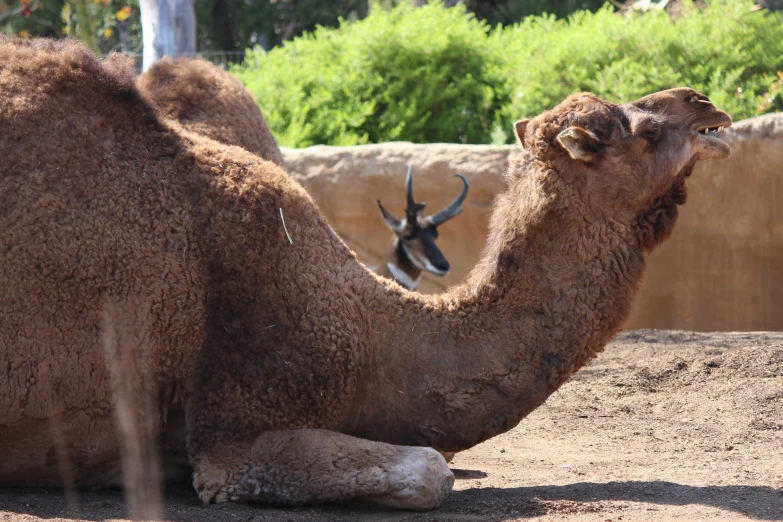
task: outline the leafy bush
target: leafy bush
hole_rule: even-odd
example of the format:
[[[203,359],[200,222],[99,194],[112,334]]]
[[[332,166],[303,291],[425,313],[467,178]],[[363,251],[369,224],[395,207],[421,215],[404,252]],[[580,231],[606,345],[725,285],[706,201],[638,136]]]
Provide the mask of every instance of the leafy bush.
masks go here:
[[[94,52],[106,53],[117,51],[136,53],[141,52],[141,29],[138,0],[77,0],[6,0],[0,2],[0,34],[29,38],[41,36],[59,38],[69,35],[82,39]]]
[[[751,12],[752,1],[716,0],[701,8],[686,2],[675,18],[661,10],[626,17],[617,15],[608,5],[596,13],[579,12],[566,20],[543,17],[529,18],[519,24],[502,30],[508,53],[515,57],[511,72],[517,90],[504,112],[505,119],[537,114],[555,104],[572,92],[589,91],[614,102],[627,102],[652,92],[676,86],[688,86],[707,95],[714,103],[737,119],[756,116],[761,94],[769,90],[777,71],[783,70],[783,16],[779,13]]]
[[[489,136],[496,115],[509,98],[505,58],[498,38],[488,36],[489,27],[468,15],[462,5],[448,9],[438,2],[417,9],[406,3],[389,11],[373,10],[366,19],[353,23],[342,21],[337,29],[318,28],[314,33],[294,40],[267,53],[258,48],[248,52],[245,62],[236,72],[260,103],[265,118],[282,144],[302,147],[318,142],[343,145],[394,140],[481,143]]]
[[[597,12],[578,12],[565,20],[549,16],[530,17],[515,25],[491,29],[458,6],[450,9],[437,2],[415,10],[406,4],[389,11],[375,11],[359,22],[341,22],[339,29],[321,28],[268,53],[258,49],[248,51],[245,64],[234,70],[259,102],[269,125],[282,145],[300,147],[318,143],[342,145],[389,141],[487,143],[509,141],[512,121],[541,113],[572,93],[585,90],[615,102],[627,102],[652,92],[676,86],[689,86],[709,96],[715,104],[739,119],[779,109],[783,103],[779,71],[783,71],[783,13],[752,12],[752,0],[713,0],[698,8],[686,0],[675,17],[661,11],[621,16],[608,5]]]

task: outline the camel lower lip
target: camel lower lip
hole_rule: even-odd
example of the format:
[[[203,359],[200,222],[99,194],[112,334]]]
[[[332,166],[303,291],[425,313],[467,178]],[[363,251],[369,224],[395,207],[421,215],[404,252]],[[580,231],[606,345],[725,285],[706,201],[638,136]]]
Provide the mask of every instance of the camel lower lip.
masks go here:
[[[723,159],[731,155],[731,146],[723,140],[712,133],[706,134],[699,133],[697,137],[696,145],[695,149],[700,159]]]
[[[702,140],[706,140],[710,142],[712,143],[710,144],[724,146],[728,147],[728,145],[722,138],[717,136],[713,134],[706,134],[708,135],[703,135],[700,137]]]

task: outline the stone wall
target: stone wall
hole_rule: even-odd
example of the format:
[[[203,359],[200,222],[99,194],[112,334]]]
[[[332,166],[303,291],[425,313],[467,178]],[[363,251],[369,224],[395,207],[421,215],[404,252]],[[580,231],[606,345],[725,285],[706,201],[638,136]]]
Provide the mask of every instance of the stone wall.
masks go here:
[[[729,160],[700,163],[689,182],[689,202],[680,209],[680,218],[671,239],[649,257],[645,285],[628,328],[658,328],[698,330],[783,330],[783,134],[783,113],[737,122],[726,134],[734,152]],[[428,203],[426,212],[434,212],[449,203],[461,189],[461,182],[453,175],[459,171],[468,177],[471,187],[462,214],[440,228],[439,246],[452,265],[451,274],[442,278],[426,274],[419,289],[423,292],[438,292],[461,281],[478,258],[484,245],[493,197],[504,188],[503,174],[516,151],[516,146],[467,146],[447,144],[390,143],[355,147],[316,146],[301,150],[283,149],[288,170],[308,189],[331,224],[365,263],[377,266],[391,251],[391,235],[382,222],[375,200],[381,199],[385,207],[401,218],[405,201],[404,184],[407,164],[413,165],[415,200]]]

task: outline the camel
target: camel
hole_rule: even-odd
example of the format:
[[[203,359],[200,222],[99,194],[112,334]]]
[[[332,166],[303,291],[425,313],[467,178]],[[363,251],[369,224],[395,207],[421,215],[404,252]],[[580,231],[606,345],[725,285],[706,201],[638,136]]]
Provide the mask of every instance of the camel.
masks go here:
[[[249,110],[250,106],[255,104],[250,93],[230,74],[206,61],[187,58],[173,59],[164,57],[137,79],[137,88],[159,112],[159,117],[174,119],[188,129],[229,145],[237,145],[285,168],[282,155],[259,110]],[[463,191],[452,204],[430,216],[424,217],[421,213],[426,205],[413,202],[412,193],[412,170],[409,166],[406,184],[408,208],[415,210],[406,213],[406,219],[398,220],[377,201],[384,221],[394,234],[393,250],[375,271],[380,275],[393,280],[410,290],[416,290],[423,269],[440,276],[448,274],[449,263],[435,244],[438,226],[462,212],[461,204],[465,199],[469,186],[467,179],[461,174],[456,174],[464,181]],[[453,460],[455,452],[441,452],[448,464]]]
[[[732,119],[690,88],[670,89],[619,106],[586,93],[572,95],[550,111],[513,125],[523,154],[507,171],[508,187],[495,202],[486,249],[465,283],[435,297],[413,293],[365,269],[329,226],[305,190],[280,168],[240,148],[221,144],[161,118],[135,88],[132,69],[119,58],[100,62],[83,45],[70,41],[0,39],[0,230],[0,390],[0,486],[121,486],[130,473],[121,464],[161,447],[162,472],[192,470],[193,486],[203,502],[245,501],[289,505],[361,499],[399,508],[428,510],[445,501],[455,480],[439,451],[461,451],[514,427],[606,345],[627,318],[643,274],[645,254],[669,237],[686,194],[686,181],[697,161],[728,157],[730,149],[718,134]],[[135,440],[160,441],[145,447]]]
[[[377,201],[384,222],[394,235],[393,249],[376,270],[378,274],[393,280],[409,290],[415,290],[424,270],[438,276],[446,276],[449,272],[450,264],[435,243],[438,236],[437,227],[460,214],[463,210],[460,206],[467,195],[470,185],[463,174],[455,174],[463,180],[463,190],[451,204],[430,216],[422,215],[426,204],[415,202],[412,191],[412,167],[409,165],[406,180],[406,199],[405,218],[400,220],[383,207],[380,200]]]
[[[166,57],[155,63],[137,79],[137,88],[144,97],[161,112],[161,117],[176,120],[185,128],[229,145],[237,145],[284,168],[284,160],[277,143],[269,129],[257,104],[248,90],[234,76],[205,60],[186,58],[173,59]]]
[[[137,79],[138,90],[158,109],[160,117],[174,119],[190,131],[199,133],[229,145],[237,145],[285,168],[282,155],[259,110],[247,110],[255,104],[250,93],[232,76],[209,62],[187,58],[175,59],[165,58],[157,62]],[[405,220],[397,219],[378,202],[382,217],[394,235],[394,244],[391,252],[375,270],[380,275],[393,280],[410,290],[416,290],[423,270],[439,276],[448,275],[449,264],[436,244],[438,226],[462,212],[461,204],[465,199],[469,186],[467,179],[462,174],[457,174],[463,181],[464,189],[453,203],[431,216],[423,217],[424,204],[414,202],[412,194],[412,170],[409,166],[406,182],[407,207]],[[453,460],[455,452],[441,452],[448,463]]]

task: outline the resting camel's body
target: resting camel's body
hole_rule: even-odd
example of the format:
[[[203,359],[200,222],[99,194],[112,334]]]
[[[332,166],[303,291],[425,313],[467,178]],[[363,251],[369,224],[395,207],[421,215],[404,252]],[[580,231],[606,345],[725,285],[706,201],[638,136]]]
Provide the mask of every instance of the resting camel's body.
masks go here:
[[[419,509],[435,508],[450,491],[454,478],[436,450],[461,451],[515,426],[610,341],[628,315],[642,275],[645,254],[669,235],[685,192],[684,180],[697,160],[728,156],[728,145],[698,130],[731,124],[729,117],[690,89],[668,90],[619,107],[583,93],[529,122],[515,125],[525,154],[508,172],[508,190],[497,199],[485,254],[465,284],[439,296],[423,296],[391,285],[363,267],[329,227],[306,192],[280,168],[251,154],[184,131],[175,123],[164,122],[135,94],[132,75],[114,61],[102,65],[77,43],[0,41],[0,313],[0,403],[0,486],[121,485],[120,457],[144,453],[122,441],[114,426],[139,438],[163,436],[164,461],[181,455],[193,469],[195,487],[204,501],[243,500],[289,504],[363,498],[395,506]]]

